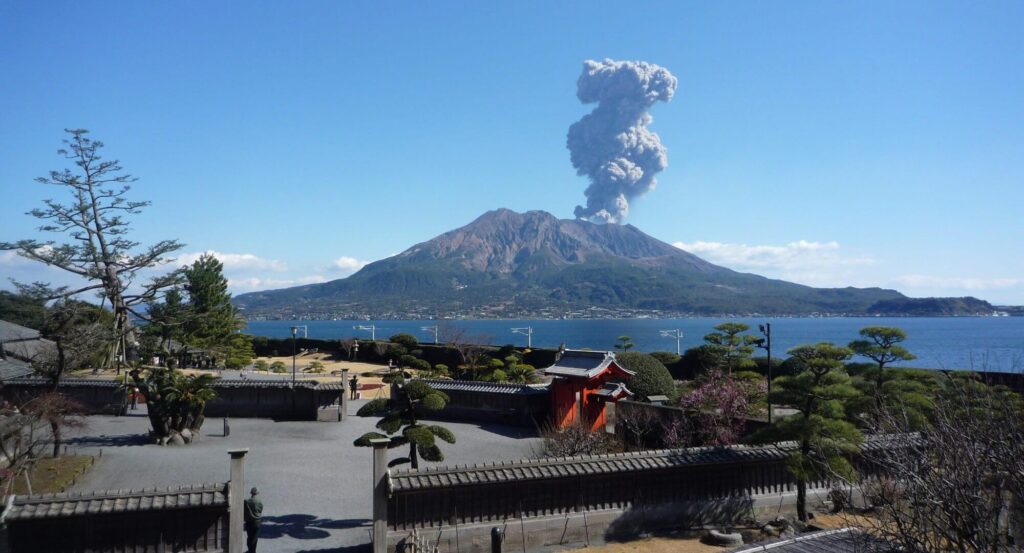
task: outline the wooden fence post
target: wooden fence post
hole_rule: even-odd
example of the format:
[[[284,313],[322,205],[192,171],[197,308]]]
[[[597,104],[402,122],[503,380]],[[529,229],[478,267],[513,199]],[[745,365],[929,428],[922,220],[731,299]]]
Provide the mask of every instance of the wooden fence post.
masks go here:
[[[228,549],[229,553],[242,553],[246,546],[246,542],[243,528],[244,518],[243,513],[245,492],[244,485],[244,457],[249,452],[248,448],[228,450],[231,459],[230,470],[230,479],[228,488],[229,496],[229,534]]]

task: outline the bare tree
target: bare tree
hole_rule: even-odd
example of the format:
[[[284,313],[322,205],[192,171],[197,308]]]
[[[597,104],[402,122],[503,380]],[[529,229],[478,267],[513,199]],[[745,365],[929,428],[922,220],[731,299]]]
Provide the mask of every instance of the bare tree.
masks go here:
[[[928,430],[920,434],[903,432],[912,428],[911,418],[897,408],[886,408],[879,414],[883,429],[890,434],[884,447],[865,447],[861,454],[861,467],[885,476],[863,477],[859,488],[877,516],[857,520],[870,526],[870,532],[908,553],[948,551],[991,553],[1009,551],[1015,534],[1019,544],[1024,505],[1024,412],[1018,397],[1004,389],[986,386],[977,379],[961,375],[944,377],[943,389],[937,397]]]
[[[493,348],[487,345],[492,341],[493,337],[485,334],[471,335],[463,328],[446,321],[440,325],[439,332],[440,340],[446,345],[457,351],[461,361],[471,375],[475,374],[477,368],[484,355]]]
[[[351,360],[352,358],[352,353],[354,346],[356,343],[355,339],[344,339],[339,342],[339,347],[344,353],[347,358]]]
[[[613,452],[618,448],[613,435],[608,434],[602,429],[594,431],[581,421],[576,421],[566,427],[561,428],[548,424],[540,428],[540,435],[542,442],[542,450],[536,453],[536,457],[558,457],[582,455],[595,455]]]
[[[648,436],[656,431],[661,430],[662,426],[660,418],[654,413],[654,409],[644,404],[635,404],[619,402],[616,406],[616,417],[626,434],[625,440],[638,450],[646,449]]]
[[[52,446],[52,456],[55,458],[59,456],[65,430],[71,428],[80,428],[84,426],[86,410],[80,403],[69,398],[66,395],[54,392],[46,392],[23,405],[21,411],[43,422],[49,427]]]
[[[61,269],[85,281],[82,287],[52,287],[47,283],[19,284],[21,292],[48,300],[69,298],[91,291],[99,293],[104,302],[108,302],[113,314],[111,333],[114,337],[105,364],[114,365],[126,349],[131,314],[145,318],[136,307],[157,297],[161,291],[177,282],[179,278],[176,272],[154,278],[148,283],[137,282],[141,271],[166,263],[165,256],[181,248],[182,244],[173,240],[164,240],[140,249],[140,244],[127,238],[130,227],[126,216],[140,213],[150,202],[129,201],[125,196],[136,179],[125,173],[117,160],[105,160],[99,155],[104,143],[87,138],[85,129],[67,130],[71,137],[64,141],[67,147],[57,152],[77,167],[74,171],[66,168],[37,179],[39,183],[58,186],[70,193],[71,199],[67,204],[51,199],[44,200],[45,208],[32,210],[30,214],[43,222],[40,231],[67,235],[71,241],[62,244],[36,239],[0,243],[0,250],[15,250],[22,256]]]

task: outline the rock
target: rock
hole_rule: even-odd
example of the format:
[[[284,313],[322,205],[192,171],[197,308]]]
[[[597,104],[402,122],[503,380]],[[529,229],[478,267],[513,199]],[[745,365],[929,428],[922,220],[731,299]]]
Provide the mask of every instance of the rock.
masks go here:
[[[715,530],[711,530],[705,537],[705,542],[712,545],[731,546],[743,545],[744,542],[741,533],[726,533]]]
[[[193,439],[193,435],[190,429],[183,429],[179,434],[183,440],[185,444],[191,443]]]
[[[170,436],[167,440],[167,445],[172,445],[179,446],[187,444],[180,434],[176,433]]]

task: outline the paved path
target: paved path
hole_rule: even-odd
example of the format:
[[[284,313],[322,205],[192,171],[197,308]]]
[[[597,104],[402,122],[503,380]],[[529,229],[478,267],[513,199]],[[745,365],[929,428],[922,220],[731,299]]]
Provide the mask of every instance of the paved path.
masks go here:
[[[163,486],[227,481],[229,469],[228,449],[250,447],[246,463],[246,487],[259,486],[265,509],[259,552],[345,553],[365,550],[369,540],[371,505],[371,449],[352,447],[352,440],[372,429],[375,420],[351,416],[344,423],[276,422],[266,419],[232,419],[230,436],[222,437],[222,419],[207,419],[201,441],[185,447],[163,447],[145,444],[144,436],[150,427],[146,416],[88,417],[89,426],[70,441],[71,449],[102,456],[74,491]],[[531,457],[540,445],[530,430],[504,426],[441,422],[454,432],[459,442],[453,445],[441,443],[448,464],[478,463]],[[364,402],[358,401],[349,405],[351,414]]]

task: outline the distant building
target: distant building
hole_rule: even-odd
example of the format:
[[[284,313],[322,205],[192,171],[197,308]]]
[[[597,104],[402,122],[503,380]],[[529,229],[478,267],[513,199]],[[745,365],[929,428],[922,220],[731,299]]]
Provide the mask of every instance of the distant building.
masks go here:
[[[544,374],[554,378],[550,386],[550,394],[552,405],[552,419],[556,427],[564,428],[578,421],[595,430],[605,427],[607,419],[607,405],[632,395],[625,383],[634,373],[618,365],[612,352],[565,350],[553,365],[543,370]]]

